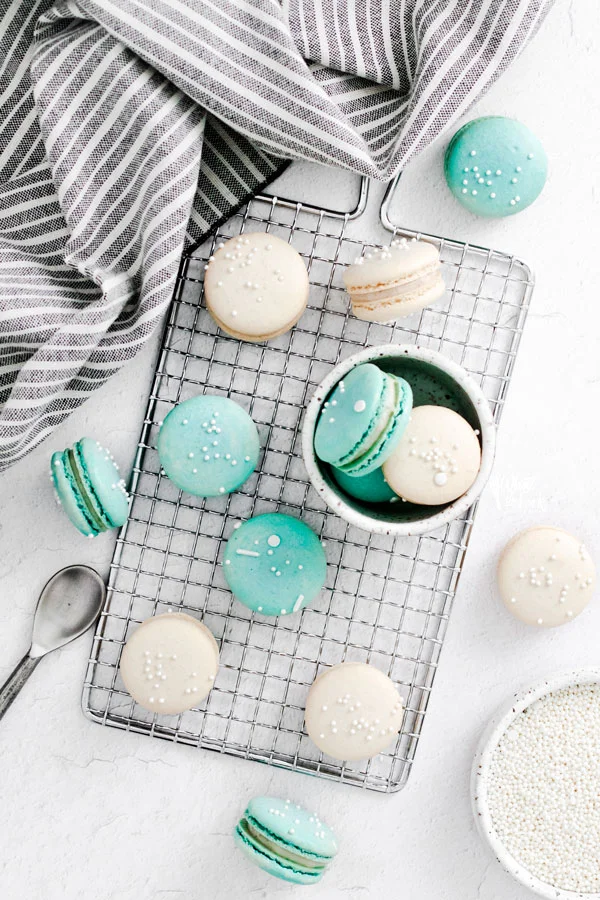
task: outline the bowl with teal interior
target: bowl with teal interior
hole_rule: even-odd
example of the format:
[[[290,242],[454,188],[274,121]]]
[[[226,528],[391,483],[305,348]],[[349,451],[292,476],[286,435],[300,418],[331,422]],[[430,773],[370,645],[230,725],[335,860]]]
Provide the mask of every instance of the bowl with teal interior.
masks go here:
[[[379,346],[368,348],[340,362],[318,386],[307,407],[303,428],[302,441],[303,457],[311,484],[329,507],[338,515],[352,525],[374,533],[407,536],[431,532],[464,515],[479,497],[491,473],[495,450],[495,428],[490,405],[475,380],[460,366],[438,352],[414,345],[400,344]],[[335,479],[330,466],[317,458],[314,448],[315,429],[322,406],[334,388],[353,368],[367,362],[374,363],[384,371],[404,378],[412,388],[414,406],[435,405],[447,407],[462,415],[477,432],[481,448],[481,465],[476,480],[460,498],[441,506],[428,506],[413,504],[396,498],[375,504],[350,496]]]

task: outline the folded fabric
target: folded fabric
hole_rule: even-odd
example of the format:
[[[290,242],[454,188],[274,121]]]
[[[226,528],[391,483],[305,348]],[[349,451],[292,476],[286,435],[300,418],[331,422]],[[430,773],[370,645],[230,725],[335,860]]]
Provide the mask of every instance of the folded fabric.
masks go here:
[[[0,353],[0,470],[23,456],[137,352],[155,328],[171,300],[181,254],[281,171],[284,159],[305,158],[387,180],[464,113],[518,55],[539,26],[554,0],[459,0],[450,4],[432,0],[246,0],[59,0],[0,0]]]

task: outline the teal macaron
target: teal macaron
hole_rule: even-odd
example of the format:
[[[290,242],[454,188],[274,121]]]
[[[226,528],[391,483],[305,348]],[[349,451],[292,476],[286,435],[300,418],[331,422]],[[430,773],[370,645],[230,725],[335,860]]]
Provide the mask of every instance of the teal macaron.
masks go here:
[[[317,457],[352,477],[368,475],[381,466],[394,451],[409,421],[412,408],[412,391],[409,384],[402,378],[385,372],[372,363],[365,363],[354,368],[338,383],[323,405],[315,432],[314,446]]]
[[[310,527],[298,519],[279,513],[269,513],[249,519],[234,531],[225,548],[223,564],[224,576],[234,596],[249,609],[267,616],[277,616],[295,613],[312,601],[323,587],[326,579],[327,563],[322,544]]]
[[[477,118],[467,123],[454,134],[445,152],[444,171],[447,184],[454,197],[468,210],[478,216],[492,218],[514,215],[531,205],[540,194],[546,181],[548,164],[546,154],[539,140],[525,125],[513,119],[499,116]]]
[[[182,402],[169,412],[161,426],[157,443],[159,459],[165,474],[179,489],[199,497],[213,497],[230,493],[240,487],[250,476],[256,467],[260,450],[259,438],[256,426],[247,412],[235,402],[222,396],[201,395]]]
[[[376,504],[387,503],[398,500],[398,496],[387,483],[384,478],[382,468],[378,468],[366,475],[354,477],[332,466],[331,471],[333,478],[339,487],[352,498],[365,502]]]
[[[82,534],[91,538],[101,533],[123,525],[127,519],[129,503],[124,481],[119,474],[118,467],[109,451],[98,442],[85,436],[66,450],[54,453],[51,460],[51,476],[58,501],[72,523]]]
[[[321,821],[317,815],[290,801],[271,797],[258,797],[251,800],[234,831],[235,841],[249,859],[267,873],[290,883],[301,885],[313,884],[319,881],[337,852],[337,842],[331,829]]]

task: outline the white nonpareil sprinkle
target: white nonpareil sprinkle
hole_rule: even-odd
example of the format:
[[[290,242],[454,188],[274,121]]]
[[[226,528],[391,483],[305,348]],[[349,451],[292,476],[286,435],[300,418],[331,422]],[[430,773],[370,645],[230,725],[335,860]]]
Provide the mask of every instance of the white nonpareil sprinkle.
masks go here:
[[[503,735],[492,757],[488,787],[488,804],[494,828],[508,851],[533,875],[556,888],[587,893],[600,892],[600,685],[591,684],[569,687],[544,696],[520,714]]]

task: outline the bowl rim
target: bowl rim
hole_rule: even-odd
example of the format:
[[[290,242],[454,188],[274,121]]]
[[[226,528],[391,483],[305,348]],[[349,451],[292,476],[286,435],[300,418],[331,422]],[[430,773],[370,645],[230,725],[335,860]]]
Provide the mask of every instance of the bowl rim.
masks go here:
[[[491,408],[480,387],[464,368],[437,351],[411,344],[386,344],[366,348],[338,363],[317,387],[307,407],[302,430],[302,448],[304,461],[311,483],[330,509],[350,524],[374,533],[398,536],[420,535],[439,529],[463,515],[474,503],[481,493],[491,474],[495,452],[496,429]],[[322,404],[333,388],[350,370],[365,362],[371,362],[386,357],[407,357],[428,363],[439,369],[455,381],[472,402],[478,416],[482,452],[480,469],[474,482],[464,494],[439,512],[411,522],[396,522],[377,519],[355,510],[335,491],[329,486],[321,474],[316,459],[313,445],[316,422]]]
[[[489,776],[493,754],[500,740],[510,725],[525,708],[548,694],[570,686],[585,684],[600,684],[600,668],[591,667],[579,670],[571,670],[550,676],[516,692],[498,708],[485,728],[479,741],[472,766],[470,785],[471,802],[474,819],[482,841],[486,844],[506,873],[510,875],[518,882],[546,900],[600,900],[600,892],[585,893],[557,887],[543,881],[533,874],[510,853],[500,839],[493,825],[487,801],[486,783]]]

